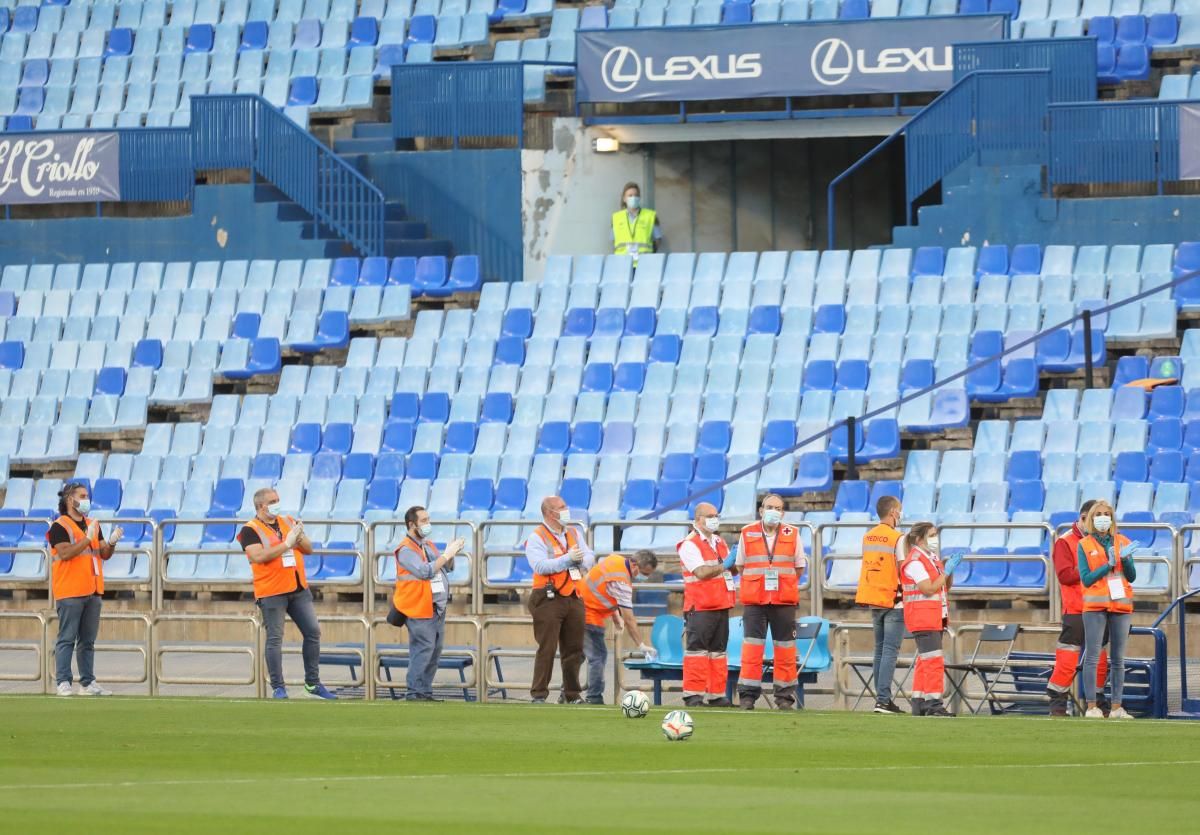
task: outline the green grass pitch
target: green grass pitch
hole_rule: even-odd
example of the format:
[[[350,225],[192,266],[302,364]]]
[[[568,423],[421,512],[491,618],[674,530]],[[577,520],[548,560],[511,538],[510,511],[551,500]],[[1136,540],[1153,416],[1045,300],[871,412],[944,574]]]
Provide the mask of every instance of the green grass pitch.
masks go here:
[[[615,833],[1023,833],[1195,833],[1200,825],[1200,724],[1003,718],[922,719],[842,713],[694,710],[695,736],[686,742],[667,742],[659,730],[664,708],[641,720],[623,719],[618,709],[520,705],[270,702],[187,699],[0,697],[0,833],[324,833]]]

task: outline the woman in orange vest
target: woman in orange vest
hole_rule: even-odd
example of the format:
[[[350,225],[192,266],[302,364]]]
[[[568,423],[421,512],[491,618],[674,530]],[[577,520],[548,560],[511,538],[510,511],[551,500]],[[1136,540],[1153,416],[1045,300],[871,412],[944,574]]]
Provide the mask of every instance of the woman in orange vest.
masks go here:
[[[962,555],[955,555],[943,563],[939,555],[940,540],[938,529],[931,522],[920,522],[912,528],[907,537],[910,547],[909,554],[901,569],[904,625],[915,639],[917,651],[911,696],[913,716],[951,716],[942,703],[944,672],[943,635],[948,621],[947,593],[952,584],[951,576],[962,559]]]
[[[395,609],[401,616],[398,620],[389,615],[389,621],[395,625],[406,624],[409,632],[409,659],[407,675],[407,699],[414,701],[441,701],[433,696],[433,685],[443,647],[447,606],[450,601],[448,569],[453,570],[455,557],[466,543],[460,537],[449,544],[445,553],[441,555],[431,539],[432,527],[429,514],[424,507],[413,506],[404,513],[407,535],[395,552],[397,580],[392,602]]]
[[[1083,663],[1083,686],[1087,707],[1086,718],[1105,718],[1103,710],[1098,704],[1097,672],[1101,648],[1107,631],[1109,643],[1109,674],[1111,678],[1111,709],[1108,719],[1129,719],[1133,718],[1122,706],[1124,678],[1124,654],[1132,620],[1133,596],[1132,582],[1136,579],[1136,569],[1132,558],[1133,548],[1129,540],[1119,533],[1113,509],[1109,503],[1101,500],[1096,502],[1089,512],[1084,529],[1085,535],[1078,544],[1078,568],[1083,594],[1082,602],[1085,648]]]
[[[59,517],[50,527],[46,535],[52,560],[51,571],[52,593],[55,599],[59,628],[55,650],[56,694],[64,697],[73,695],[71,657],[77,655],[81,696],[108,696],[112,693],[96,683],[94,673],[94,645],[99,628],[103,591],[103,562],[109,559],[123,535],[122,527],[115,527],[108,538],[104,538],[98,521],[87,517],[91,507],[87,485],[71,481],[59,493]]]

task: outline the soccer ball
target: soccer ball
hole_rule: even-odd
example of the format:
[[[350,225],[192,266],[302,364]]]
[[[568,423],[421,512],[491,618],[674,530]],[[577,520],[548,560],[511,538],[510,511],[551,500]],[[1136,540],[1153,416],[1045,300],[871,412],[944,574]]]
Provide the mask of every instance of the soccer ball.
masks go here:
[[[681,741],[690,738],[693,732],[693,720],[687,712],[680,710],[675,710],[668,713],[664,719],[661,726],[664,736],[670,741]]]
[[[650,706],[650,702],[646,694],[640,691],[634,690],[626,693],[621,700],[621,708],[625,717],[633,719],[646,717]]]

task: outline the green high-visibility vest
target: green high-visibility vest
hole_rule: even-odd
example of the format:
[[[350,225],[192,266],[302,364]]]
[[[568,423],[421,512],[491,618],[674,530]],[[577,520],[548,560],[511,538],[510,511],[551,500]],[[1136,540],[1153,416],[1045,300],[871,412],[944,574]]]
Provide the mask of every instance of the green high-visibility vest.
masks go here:
[[[614,213],[612,217],[614,248],[614,255],[632,255],[636,261],[638,254],[642,252],[653,252],[654,246],[653,238],[656,216],[655,211],[643,208],[638,213],[635,219],[631,222],[627,211],[622,209]]]

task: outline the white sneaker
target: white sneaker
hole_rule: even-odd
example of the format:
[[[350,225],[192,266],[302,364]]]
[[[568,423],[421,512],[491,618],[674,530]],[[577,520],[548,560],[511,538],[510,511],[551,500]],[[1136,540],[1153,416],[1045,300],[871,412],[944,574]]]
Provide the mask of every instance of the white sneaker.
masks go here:
[[[89,686],[80,689],[80,695],[89,696],[109,696],[113,695],[112,692],[100,686],[97,682],[93,681]]]
[[[1115,707],[1110,713],[1109,719],[1130,720],[1135,718],[1122,707]]]
[[[74,695],[73,687],[70,682],[60,682],[56,688],[56,695],[62,697],[69,697]]]
[[[1092,707],[1087,710],[1085,714],[1085,718],[1092,719],[1105,719],[1104,715],[1102,711],[1099,707]]]

